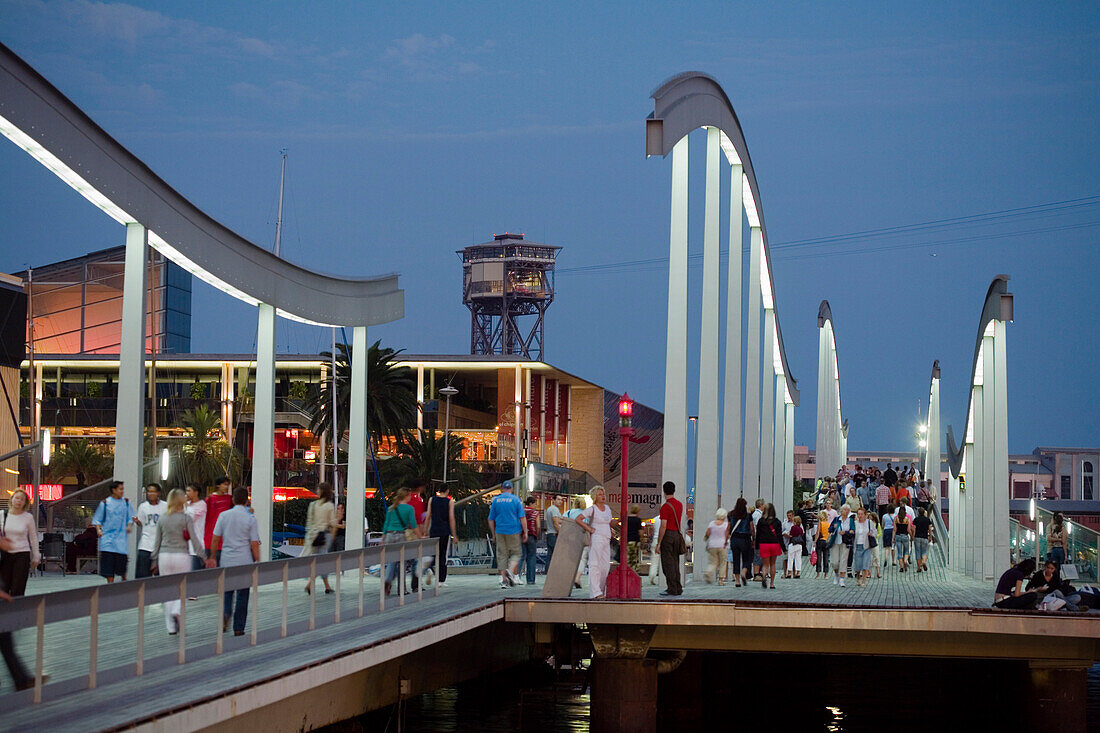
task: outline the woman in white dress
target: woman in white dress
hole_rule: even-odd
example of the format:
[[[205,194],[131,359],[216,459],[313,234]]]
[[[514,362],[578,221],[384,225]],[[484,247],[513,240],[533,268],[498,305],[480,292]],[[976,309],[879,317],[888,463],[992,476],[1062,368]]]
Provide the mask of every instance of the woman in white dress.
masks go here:
[[[320,482],[317,487],[318,499],[310,504],[307,513],[306,532],[301,557],[327,553],[332,547],[336,532],[342,521],[341,509],[335,505],[333,487],[327,482]],[[327,575],[321,575],[326,594],[334,593]],[[313,578],[307,580],[305,591],[310,594],[313,589]]]
[[[606,582],[610,569],[610,550],[612,511],[606,503],[606,494],[603,486],[596,486],[590,493],[593,504],[583,511],[574,521],[590,534],[590,545],[588,559],[588,569],[590,592],[590,598],[603,598],[606,592]]]

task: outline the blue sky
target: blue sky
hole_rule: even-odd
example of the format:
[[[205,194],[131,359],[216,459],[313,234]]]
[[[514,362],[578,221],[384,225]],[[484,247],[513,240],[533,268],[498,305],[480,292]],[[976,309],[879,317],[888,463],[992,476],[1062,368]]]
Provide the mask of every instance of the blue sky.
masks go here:
[[[1037,445],[1100,445],[1096,391],[1100,304],[1097,294],[1100,158],[1097,140],[1100,13],[1095,4],[966,3],[880,4],[757,3],[629,4],[103,3],[0,1],[0,37],[185,196],[233,229],[264,247],[273,242],[281,147],[289,153],[283,256],[321,270],[358,275],[400,272],[407,299],[405,320],[372,331],[390,345],[418,353],[464,353],[470,340],[456,249],[508,230],[563,247],[547,331],[547,361],[656,407],[662,404],[667,269],[658,264],[575,270],[667,256],[669,162],[643,158],[643,118],[653,109],[648,95],[664,78],[684,70],[704,70],[724,85],[741,119],[758,177],[769,233],[774,250],[777,299],[791,368],[802,390],[795,440],[813,445],[818,302],[827,297],[837,321],[844,407],[853,449],[909,449],[933,358],[943,365],[943,424],[962,425],[980,302],[993,275],[1008,272],[1016,299],[1016,322],[1008,328],[1010,450],[1025,453]],[[0,269],[12,271],[123,243],[123,231],[11,144],[0,144]],[[194,296],[193,350],[242,352],[254,348],[254,310],[197,283]],[[940,227],[805,245],[804,240],[1053,203],[1073,203]],[[329,333],[296,324],[279,326],[280,350],[314,351],[327,345]],[[701,194],[692,208],[692,252],[701,252]],[[691,348],[698,348],[698,303],[691,311]],[[702,142],[693,139],[693,168],[702,172]]]

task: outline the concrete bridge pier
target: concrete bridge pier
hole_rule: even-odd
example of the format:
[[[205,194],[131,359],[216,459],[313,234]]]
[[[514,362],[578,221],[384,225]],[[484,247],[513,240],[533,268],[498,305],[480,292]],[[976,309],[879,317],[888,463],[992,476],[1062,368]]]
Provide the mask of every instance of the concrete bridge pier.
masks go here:
[[[625,730],[634,733],[657,733],[657,662],[646,657],[655,628],[654,626],[590,625],[589,631],[595,653],[592,659],[591,676],[590,728],[593,733],[618,733]]]
[[[1034,730],[1041,730],[1057,721],[1058,730],[1084,733],[1087,729],[1086,711],[1087,683],[1087,667],[1079,662],[1062,662],[1055,660],[1033,660],[1028,663],[1028,708],[1027,712],[1029,727]]]

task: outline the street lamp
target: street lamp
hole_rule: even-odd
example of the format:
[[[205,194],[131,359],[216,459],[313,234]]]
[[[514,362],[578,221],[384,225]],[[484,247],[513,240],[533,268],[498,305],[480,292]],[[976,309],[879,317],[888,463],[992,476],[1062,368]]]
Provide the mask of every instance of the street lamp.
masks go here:
[[[439,390],[440,394],[445,396],[447,405],[445,421],[445,429],[444,433],[445,443],[443,471],[443,484],[445,488],[447,484],[448,459],[449,451],[449,417],[451,400],[452,396],[457,395],[459,391],[449,384]]]
[[[692,427],[693,462],[692,473],[691,488],[694,489],[696,484],[697,464],[697,426],[698,416],[689,416],[688,419]]]
[[[162,482],[167,482],[169,474],[170,464],[168,448],[164,448],[161,453],[160,462],[160,477]]]
[[[606,594],[608,598],[635,599],[640,598],[641,579],[628,564],[627,534],[628,494],[628,446],[634,432],[631,426],[634,402],[625,392],[617,405],[620,419],[621,457],[620,502],[620,561],[618,567],[610,573],[607,581]]]

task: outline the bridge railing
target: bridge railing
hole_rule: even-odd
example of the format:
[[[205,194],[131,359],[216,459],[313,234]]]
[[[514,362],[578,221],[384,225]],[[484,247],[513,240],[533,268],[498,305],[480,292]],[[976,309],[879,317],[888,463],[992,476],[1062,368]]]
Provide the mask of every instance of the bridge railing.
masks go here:
[[[950,535],[941,512],[940,502],[933,500],[929,505],[934,527],[935,536],[937,540],[933,546],[935,551],[939,556],[944,567],[949,567],[950,557]]]
[[[92,690],[102,683],[119,681],[159,669],[224,653],[224,623],[217,623],[216,641],[188,645],[186,617],[189,600],[215,594],[219,605],[224,592],[250,589],[247,646],[315,629],[320,619],[315,592],[310,595],[308,619],[288,621],[289,581],[309,578],[311,588],[316,577],[334,573],[335,603],[331,623],[341,623],[341,596],[350,593],[358,600],[344,617],[358,618],[371,611],[376,602],[379,613],[386,610],[385,583],[379,582],[378,591],[367,591],[364,581],[372,567],[378,564],[381,581],[388,563],[400,562],[395,604],[404,606],[407,596],[404,581],[406,562],[417,561],[417,573],[425,560],[436,555],[439,547],[436,537],[296,558],[209,569],[15,598],[0,614],[0,633],[34,629],[35,635],[33,703],[43,699],[45,637],[50,624],[88,618],[88,673],[50,682],[64,692],[85,687]],[[128,611],[137,613],[136,650],[131,664],[102,670],[99,663],[101,617],[105,614]],[[178,641],[176,650],[168,655],[147,658],[145,651],[145,615],[148,605],[180,601]],[[260,628],[260,586],[281,584],[281,622],[275,626]],[[346,589],[342,583],[342,572],[351,571],[352,589]],[[66,647],[66,655],[82,655],[78,642]],[[423,600],[424,586],[420,583],[415,595],[418,602]],[[440,593],[435,582],[433,595]]]

